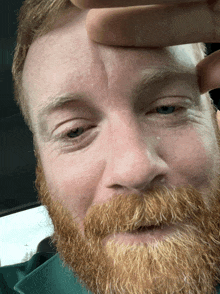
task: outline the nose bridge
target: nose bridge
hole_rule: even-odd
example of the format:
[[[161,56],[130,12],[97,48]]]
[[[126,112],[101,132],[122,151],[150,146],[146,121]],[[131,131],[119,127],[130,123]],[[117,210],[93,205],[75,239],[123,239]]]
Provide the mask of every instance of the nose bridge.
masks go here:
[[[110,126],[109,147],[109,156],[107,161],[106,172],[107,186],[118,185],[130,188],[134,188],[136,189],[147,186],[158,174],[162,173],[165,166],[161,159],[157,156],[155,148],[154,137],[148,136],[147,132],[143,131],[138,120],[134,115],[126,113],[126,115],[115,115]]]
[[[137,161],[140,156],[145,156],[147,149],[147,140],[142,135],[141,127],[138,123],[136,118],[134,118],[132,114],[127,113],[126,115],[115,116],[114,122],[111,125],[110,130],[112,146],[112,151],[114,154],[114,159],[116,160],[120,159],[121,161],[126,153],[130,157]],[[148,140],[148,145],[150,143]]]

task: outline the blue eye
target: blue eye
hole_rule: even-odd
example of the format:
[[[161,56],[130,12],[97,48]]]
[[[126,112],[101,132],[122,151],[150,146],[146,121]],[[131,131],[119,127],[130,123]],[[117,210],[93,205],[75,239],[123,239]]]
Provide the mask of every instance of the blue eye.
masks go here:
[[[173,113],[174,109],[175,111],[175,106],[164,106],[156,108],[157,112],[159,110],[163,110],[158,113],[162,114],[166,114],[164,115]]]

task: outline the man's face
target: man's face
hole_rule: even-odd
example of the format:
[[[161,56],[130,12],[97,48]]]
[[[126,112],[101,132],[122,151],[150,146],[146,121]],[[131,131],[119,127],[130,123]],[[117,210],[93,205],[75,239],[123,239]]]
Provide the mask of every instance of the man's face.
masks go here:
[[[77,275],[93,293],[181,293],[195,293],[210,293],[217,279],[220,253],[219,245],[219,134],[216,122],[212,118],[206,95],[200,96],[195,69],[196,62],[190,45],[172,47],[163,49],[129,48],[113,48],[94,43],[88,39],[85,27],[86,12],[72,11],[60,18],[60,24],[51,32],[35,41],[30,48],[24,67],[23,84],[30,103],[31,115],[35,131],[35,139],[39,147],[37,154],[38,165],[36,182],[41,202],[47,207],[55,229],[53,239],[61,258]],[[65,104],[56,104],[57,107],[49,110],[48,106],[55,97],[67,97]],[[164,227],[155,229],[148,228],[141,232],[134,231],[141,226],[149,226],[163,223]]]

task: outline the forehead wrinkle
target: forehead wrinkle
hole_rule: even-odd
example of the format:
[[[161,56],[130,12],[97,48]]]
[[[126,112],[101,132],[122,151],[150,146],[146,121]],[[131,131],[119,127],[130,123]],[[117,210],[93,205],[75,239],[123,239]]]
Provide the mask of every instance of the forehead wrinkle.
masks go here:
[[[77,33],[77,40],[82,38],[83,42],[86,40],[86,44],[85,49],[90,51],[90,53],[94,53],[96,54],[91,56],[98,58],[103,69],[104,70],[100,72],[103,76],[105,72],[107,86],[108,90],[112,81],[113,84],[117,79],[114,80],[114,72],[117,68],[119,69],[121,63],[123,66],[130,65],[130,60],[129,56],[133,56],[140,60],[144,52],[149,53],[145,56],[149,56],[150,51],[153,52],[163,52],[160,50],[148,50],[141,48],[120,48],[108,46],[101,45],[84,38],[85,36]],[[76,35],[76,29],[72,30],[77,24],[77,28],[80,28],[81,33],[84,23],[79,24],[71,21],[66,27],[68,27],[67,34],[63,27],[58,28],[54,36],[54,40],[59,37],[62,31],[63,35],[67,35],[67,38],[71,32],[71,36]],[[46,38],[42,38],[42,44],[47,40],[50,35],[44,37]],[[132,61],[131,59],[131,65],[130,69],[133,68]],[[127,58],[123,59],[123,54]],[[140,52],[140,56],[139,54],[135,55]],[[120,64],[118,63],[120,60]],[[65,50],[65,45],[64,48]],[[159,57],[160,53],[158,56]],[[158,58],[153,58],[156,59]]]
[[[100,47],[98,45],[97,47],[97,52],[99,57],[100,63],[101,61],[101,66],[104,70],[105,76],[106,76],[107,84],[107,89],[109,89],[109,78],[106,64],[105,63],[103,58],[102,57],[101,51],[102,52]]]

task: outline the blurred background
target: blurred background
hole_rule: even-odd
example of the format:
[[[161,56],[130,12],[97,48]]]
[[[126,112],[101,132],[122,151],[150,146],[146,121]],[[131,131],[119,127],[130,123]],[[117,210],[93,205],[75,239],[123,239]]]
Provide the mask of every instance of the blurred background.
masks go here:
[[[28,128],[25,124],[19,109],[13,98],[13,87],[11,70],[14,51],[16,43],[17,19],[17,15],[24,0],[1,0],[0,19],[0,192],[0,217],[32,207],[36,207],[40,205],[37,200],[37,193],[34,187],[35,173],[35,159],[33,149],[32,135]]]
[[[11,69],[14,50],[16,42],[17,20],[17,15],[22,4],[23,0],[1,0],[0,19],[0,194],[0,218],[15,213],[40,206],[40,204],[37,200],[37,192],[34,185],[35,177],[35,159],[33,149],[32,135],[28,128],[25,124],[19,109],[13,98],[13,87]],[[220,108],[220,91],[219,89],[210,93],[216,107]],[[220,49],[220,44],[206,44],[208,54]]]

